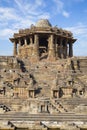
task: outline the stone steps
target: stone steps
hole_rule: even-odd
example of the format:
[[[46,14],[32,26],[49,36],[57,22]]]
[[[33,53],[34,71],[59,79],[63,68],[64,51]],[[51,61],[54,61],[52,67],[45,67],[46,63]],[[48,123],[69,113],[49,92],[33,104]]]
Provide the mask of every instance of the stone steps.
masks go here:
[[[5,120],[18,121],[44,121],[42,120],[49,121],[59,121],[57,122],[66,121],[70,121],[68,122],[73,121],[82,121],[87,122],[87,115],[81,114],[70,114],[66,113],[68,114],[66,115],[62,113],[63,114],[58,114],[52,115],[54,114],[50,115],[47,115],[43,114],[45,115],[39,114],[29,115],[27,114],[26,116],[22,114],[23,115],[18,114],[14,115],[14,114],[9,115],[11,114],[0,114],[0,120],[5,119]]]
[[[72,105],[78,105],[82,104],[87,105],[87,100],[81,99],[79,100],[65,100],[66,103]]]
[[[64,112],[68,112],[68,110],[63,106],[65,105],[62,105],[59,101],[55,101],[55,104],[58,106],[56,107],[60,109],[60,112],[62,110]]]
[[[75,69],[75,71],[77,72],[78,69],[78,70],[86,73],[87,72],[87,59],[84,58],[81,59],[81,58],[72,59],[72,67],[70,68]],[[73,67],[73,68],[72,68]]]

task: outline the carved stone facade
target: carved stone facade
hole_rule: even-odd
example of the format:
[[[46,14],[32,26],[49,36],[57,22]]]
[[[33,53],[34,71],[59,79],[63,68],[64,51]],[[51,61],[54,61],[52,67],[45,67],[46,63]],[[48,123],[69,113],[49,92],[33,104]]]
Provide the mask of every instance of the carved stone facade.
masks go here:
[[[30,29],[20,30],[19,29],[19,33],[14,34],[14,37],[9,39],[14,43],[14,56],[23,57],[25,58],[28,57],[32,60],[39,60],[44,59],[55,60],[59,58],[63,58],[72,57],[73,55],[73,44],[76,40],[75,38],[74,40],[72,33],[68,31],[61,29],[57,27],[52,27],[48,20],[46,19],[40,19],[36,24],[31,26]]]
[[[0,127],[3,129],[12,129],[10,130],[24,129],[28,130],[33,129],[46,130],[54,128],[62,130],[63,129],[74,129],[74,130],[87,127],[87,87],[87,57],[73,57],[73,50],[72,45],[77,40],[73,38],[72,33],[56,27],[52,27],[48,20],[39,20],[34,27],[32,25],[30,29],[20,30],[18,34],[14,34],[14,37],[10,39],[14,44],[14,56],[1,56],[0,59]]]

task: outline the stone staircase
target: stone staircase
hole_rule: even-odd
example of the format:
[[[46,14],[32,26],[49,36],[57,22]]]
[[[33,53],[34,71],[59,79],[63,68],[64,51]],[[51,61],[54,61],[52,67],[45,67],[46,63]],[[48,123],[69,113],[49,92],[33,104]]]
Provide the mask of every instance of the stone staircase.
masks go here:
[[[74,71],[72,72],[76,72],[79,73],[77,72],[83,73],[87,73],[87,57],[79,57],[71,59],[71,69]]]
[[[60,113],[60,111],[57,107],[55,103],[54,105],[54,101],[52,99],[49,103],[50,107],[52,107],[53,111],[57,113]]]
[[[57,75],[58,72],[60,74],[65,73],[69,71],[69,64],[70,60],[65,59],[52,62],[48,61],[42,61],[44,60],[35,63],[31,63],[28,59],[26,59],[22,61],[22,65],[24,62],[24,66],[27,71],[34,75],[35,78],[38,83],[48,83],[49,85],[49,82],[52,86],[52,82],[54,78],[55,80],[55,76]]]
[[[64,108],[64,107],[61,103],[56,100],[56,101],[52,99],[51,99],[49,103],[58,113],[63,113],[68,112],[66,108]]]
[[[65,105],[62,105],[59,101],[55,100],[55,105],[56,103],[58,110],[59,108],[61,112],[68,112],[68,110],[63,106]]]
[[[7,108],[9,107],[3,104],[0,104],[0,109],[1,107],[3,111],[6,112],[10,111],[10,108]]]
[[[64,101],[68,104],[73,105],[78,105],[82,104],[87,105],[87,99],[83,98],[78,98],[80,99],[76,98],[74,99],[67,99]]]
[[[38,88],[39,86],[38,90],[39,88],[39,93],[37,90],[36,93],[36,97],[50,97],[51,95],[50,86],[46,84],[39,84]]]
[[[87,72],[87,58],[83,58],[85,59],[79,59],[80,69],[82,72]]]
[[[81,85],[82,86],[84,87],[87,86],[86,82],[84,82],[83,83],[82,78],[75,77],[76,79]]]

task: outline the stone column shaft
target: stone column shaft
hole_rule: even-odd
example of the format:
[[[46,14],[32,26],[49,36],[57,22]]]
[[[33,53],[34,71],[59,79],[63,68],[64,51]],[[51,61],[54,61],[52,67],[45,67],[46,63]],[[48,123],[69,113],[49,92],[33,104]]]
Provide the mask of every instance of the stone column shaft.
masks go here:
[[[38,34],[35,34],[34,37],[34,42],[33,51],[34,59],[39,60],[39,38]]]
[[[38,108],[38,112],[42,113],[41,112],[41,104]]]
[[[30,38],[30,44],[34,43],[33,42],[33,40],[31,36]]]
[[[47,112],[47,104],[45,104],[45,112]]]
[[[58,58],[59,57],[58,52],[58,44],[56,44],[56,58]]]
[[[69,43],[69,57],[72,57],[73,55],[73,46],[72,48],[73,44],[71,43]]]
[[[61,38],[60,41],[60,57],[63,58],[63,38]]]
[[[57,39],[57,35],[55,38],[55,46],[56,58],[58,58],[58,46]]]
[[[65,58],[67,58],[67,47],[68,39],[66,39],[65,44]]]
[[[49,44],[48,55],[48,59],[53,60],[55,60],[56,55],[55,54],[55,47],[54,40],[54,36],[55,35],[51,34],[49,39],[49,43],[47,44]]]
[[[17,54],[17,44],[14,40],[14,53],[13,51],[14,54],[12,55],[16,56]]]
[[[21,46],[21,39],[19,39],[19,46]]]
[[[24,40],[24,44],[27,45],[27,38],[25,36]]]
[[[37,46],[39,43],[39,39],[38,34],[35,34],[34,37],[34,42]]]
[[[57,91],[57,98],[59,98],[59,91]]]
[[[21,53],[20,49],[21,47],[21,39],[19,39],[18,44],[18,55],[22,54]]]
[[[33,99],[35,96],[35,92],[33,90]]]

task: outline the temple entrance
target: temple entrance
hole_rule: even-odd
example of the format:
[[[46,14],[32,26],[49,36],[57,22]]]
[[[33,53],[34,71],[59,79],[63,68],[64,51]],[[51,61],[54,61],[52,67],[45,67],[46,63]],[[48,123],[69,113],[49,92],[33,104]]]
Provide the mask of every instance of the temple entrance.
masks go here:
[[[47,58],[48,54],[48,36],[46,35],[40,35],[39,40],[39,52],[40,60],[45,59]]]

